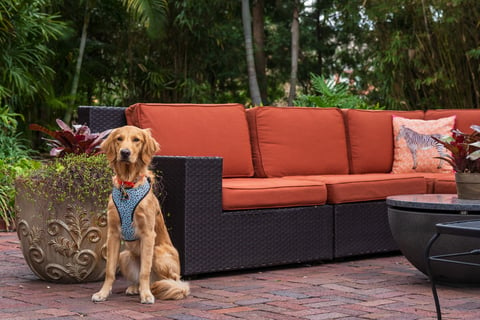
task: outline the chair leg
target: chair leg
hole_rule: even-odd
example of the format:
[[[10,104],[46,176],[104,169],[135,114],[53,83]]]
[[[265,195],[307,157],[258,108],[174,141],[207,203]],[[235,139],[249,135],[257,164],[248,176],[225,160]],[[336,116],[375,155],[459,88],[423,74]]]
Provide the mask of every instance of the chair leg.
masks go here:
[[[434,299],[436,310],[437,316],[437,320],[441,320],[442,319],[441,310],[440,304],[436,288],[435,281],[433,274],[431,270],[430,250],[433,245],[433,243],[437,240],[440,235],[439,233],[436,233],[429,241],[425,250],[425,258],[427,274],[431,283],[432,292]]]

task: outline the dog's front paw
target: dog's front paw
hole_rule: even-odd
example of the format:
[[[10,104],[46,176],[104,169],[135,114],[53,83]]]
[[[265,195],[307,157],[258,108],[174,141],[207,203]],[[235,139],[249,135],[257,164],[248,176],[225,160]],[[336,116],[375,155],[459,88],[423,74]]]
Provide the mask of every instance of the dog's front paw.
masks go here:
[[[149,293],[141,293],[140,296],[141,299],[140,300],[142,304],[153,304],[155,302],[155,298],[152,293],[148,292]]]
[[[92,301],[95,302],[101,302],[106,301],[109,295],[109,293],[106,294],[101,291],[98,292],[92,295]]]

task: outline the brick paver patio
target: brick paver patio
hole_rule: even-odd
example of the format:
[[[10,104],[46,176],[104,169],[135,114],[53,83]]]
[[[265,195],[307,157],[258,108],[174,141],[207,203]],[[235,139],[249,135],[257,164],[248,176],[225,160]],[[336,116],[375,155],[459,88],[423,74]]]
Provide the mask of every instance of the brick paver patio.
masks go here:
[[[429,283],[424,275],[415,269],[400,255],[379,257],[309,266],[256,270],[249,272],[217,275],[190,280],[192,294],[184,301],[158,301],[153,305],[141,305],[137,297],[125,296],[123,292],[128,284],[120,278],[115,284],[112,296],[105,303],[94,303],[90,301],[90,296],[100,288],[100,283],[65,285],[49,283],[39,280],[30,270],[23,259],[15,233],[0,233],[0,319],[132,319],[343,319],[436,319]],[[445,319],[480,319],[480,288],[460,288],[440,286],[439,292]]]

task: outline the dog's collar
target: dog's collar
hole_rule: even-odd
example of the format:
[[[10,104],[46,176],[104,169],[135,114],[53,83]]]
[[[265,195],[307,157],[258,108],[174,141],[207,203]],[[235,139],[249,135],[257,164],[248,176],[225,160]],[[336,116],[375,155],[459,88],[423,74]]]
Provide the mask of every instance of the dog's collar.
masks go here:
[[[130,197],[129,193],[126,190],[134,189],[137,182],[145,177],[144,175],[140,175],[142,176],[138,176],[134,181],[123,181],[117,177],[117,182],[119,186],[118,189],[121,193],[124,200],[128,200]],[[150,184],[150,178],[147,177],[147,183]]]
[[[117,176],[117,183],[119,184],[120,188],[128,189],[129,188],[134,188],[135,185],[139,180],[144,178],[144,175],[142,175],[138,177],[133,181],[124,181],[120,179]]]

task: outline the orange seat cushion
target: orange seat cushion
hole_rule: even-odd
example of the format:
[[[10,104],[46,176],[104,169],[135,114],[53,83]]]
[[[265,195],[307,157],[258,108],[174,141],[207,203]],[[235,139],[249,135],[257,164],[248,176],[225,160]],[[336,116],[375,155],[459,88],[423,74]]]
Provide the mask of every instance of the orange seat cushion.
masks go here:
[[[392,115],[415,119],[423,119],[424,114],[423,111],[412,111],[362,110],[350,109],[344,111],[349,143],[349,147],[350,173],[390,173],[393,161],[393,138]]]
[[[343,118],[341,110],[333,108],[275,107],[256,107],[247,111],[252,143],[255,172],[256,176],[263,177],[279,177],[293,175],[325,174],[329,173],[336,174],[348,173],[348,163],[345,130]]]
[[[465,133],[471,133],[473,130],[469,127],[472,125],[480,125],[480,111],[477,109],[439,109],[437,110],[427,110],[425,113],[425,120],[436,120],[442,118],[453,116],[456,116],[455,124],[455,128],[456,128]]]
[[[217,156],[223,158],[223,177],[248,177],[253,176],[253,166],[248,126],[245,113],[245,108],[240,104],[168,104],[138,103],[127,108],[126,113],[127,123],[142,128],[151,128],[153,137],[158,141],[161,147],[159,154],[173,156]]]
[[[383,173],[379,174],[334,175],[307,176],[297,177],[286,177],[283,179],[305,179],[325,183],[327,187],[327,203],[332,204],[346,203],[363,201],[384,200],[388,196],[404,194],[421,194],[426,193],[427,189],[426,179],[420,174],[398,174]]]
[[[322,182],[300,179],[266,178],[226,178],[222,180],[223,210],[237,210],[267,208],[289,207],[302,206],[323,205],[326,201],[326,185]]]
[[[430,193],[441,194],[456,194],[457,192],[455,179],[455,175],[453,172],[451,173],[432,174],[426,175],[426,178],[433,181],[433,189]]]

